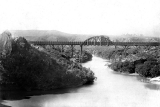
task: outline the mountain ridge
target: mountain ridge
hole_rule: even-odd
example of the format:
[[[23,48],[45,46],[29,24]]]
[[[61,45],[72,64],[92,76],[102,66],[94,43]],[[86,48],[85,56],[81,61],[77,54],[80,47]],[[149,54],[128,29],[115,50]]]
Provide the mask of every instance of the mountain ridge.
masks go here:
[[[14,37],[20,37],[18,36],[25,37],[27,40],[32,41],[84,41],[89,38],[95,36],[101,36],[99,35],[95,35],[91,34],[93,35],[85,34],[71,34],[55,30],[10,30],[10,31]],[[108,36],[111,40],[111,41],[128,42],[150,42],[148,41],[153,42],[160,42],[160,38],[156,37],[149,37],[139,34],[140,35],[132,34],[125,34],[121,35],[105,35]]]
[[[35,41],[33,40],[39,41],[37,40],[42,41],[40,40],[47,41],[79,41],[79,40],[83,41],[89,37],[91,37],[91,35],[77,34],[73,34],[65,33],[60,31],[54,30],[12,30],[10,31],[14,37],[18,37],[20,36],[24,37],[28,40]]]

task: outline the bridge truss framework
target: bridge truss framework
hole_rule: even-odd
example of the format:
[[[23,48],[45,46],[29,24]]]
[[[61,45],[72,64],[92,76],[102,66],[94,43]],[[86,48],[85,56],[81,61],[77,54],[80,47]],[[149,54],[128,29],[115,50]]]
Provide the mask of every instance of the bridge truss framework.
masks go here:
[[[93,37],[86,39],[88,40],[82,41],[28,41],[32,44],[37,45],[44,46],[48,45],[53,47],[55,49],[59,49],[59,51],[64,52],[65,47],[69,46],[71,48],[72,56],[73,58],[73,55],[74,47],[78,45],[80,46],[80,52],[82,56],[83,46],[115,46],[116,49],[118,45],[119,46],[120,46],[124,48],[124,53],[126,53],[126,50],[130,48],[128,47],[135,46],[136,48],[142,46],[147,48],[160,46],[160,42],[113,42],[108,38],[110,37],[104,36],[95,36]]]

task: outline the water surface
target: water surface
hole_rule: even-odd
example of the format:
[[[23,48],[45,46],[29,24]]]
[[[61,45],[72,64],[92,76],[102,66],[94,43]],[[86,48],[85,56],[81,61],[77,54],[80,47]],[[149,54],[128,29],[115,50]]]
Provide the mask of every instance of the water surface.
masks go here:
[[[93,85],[85,86],[77,88],[56,90],[43,92],[0,92],[1,100],[2,100],[2,104],[14,107],[159,107],[160,105],[160,87],[159,85],[147,83],[145,78],[142,78],[138,76],[124,75],[114,73],[111,69],[106,66],[107,61],[103,59],[97,57],[93,57],[93,60],[87,63],[83,64],[83,66],[88,67],[93,70],[96,76],[97,76],[97,80]]]

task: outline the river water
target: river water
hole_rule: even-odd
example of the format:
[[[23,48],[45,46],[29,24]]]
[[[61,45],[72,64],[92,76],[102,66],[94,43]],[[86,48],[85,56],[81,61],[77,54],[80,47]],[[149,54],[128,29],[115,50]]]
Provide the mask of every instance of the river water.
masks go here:
[[[91,61],[87,63],[83,64],[83,66],[88,67],[93,70],[95,74],[97,77],[97,79],[93,85],[85,86],[77,88],[59,90],[55,90],[47,92],[0,92],[1,100],[3,105],[6,105],[14,107],[160,107],[160,86],[156,84],[146,83],[146,80],[138,76],[128,75],[123,75],[114,73],[111,69],[106,66],[106,64],[110,64],[105,60],[94,56],[92,61]]]

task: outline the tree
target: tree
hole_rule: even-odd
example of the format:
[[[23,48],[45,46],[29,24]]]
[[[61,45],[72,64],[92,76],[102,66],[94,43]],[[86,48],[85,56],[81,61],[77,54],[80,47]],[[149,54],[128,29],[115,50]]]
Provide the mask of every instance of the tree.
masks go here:
[[[126,61],[123,63],[122,72],[135,73],[135,68],[134,70],[135,66],[134,68],[134,63],[132,62]]]
[[[154,77],[160,76],[160,64],[159,65],[155,65],[152,69],[151,67],[151,76]]]
[[[135,70],[137,73],[140,74],[141,76],[144,76],[144,77],[152,77],[158,74],[153,74],[157,72],[157,67],[154,66],[157,66],[158,64],[157,61],[146,61],[146,62],[144,62],[144,64],[137,65]],[[152,69],[153,67],[154,69]],[[155,67],[155,68],[154,67]]]

